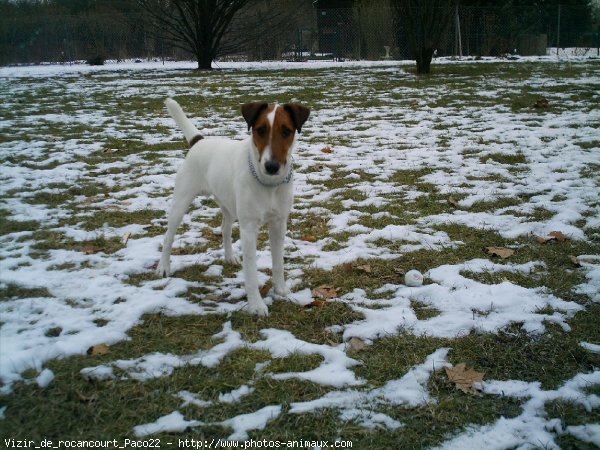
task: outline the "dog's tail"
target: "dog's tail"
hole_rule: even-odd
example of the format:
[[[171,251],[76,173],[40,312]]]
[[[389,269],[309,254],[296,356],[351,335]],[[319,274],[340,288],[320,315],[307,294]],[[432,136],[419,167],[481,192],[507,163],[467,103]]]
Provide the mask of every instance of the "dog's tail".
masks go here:
[[[190,147],[203,138],[199,131],[190,120],[189,120],[180,106],[176,101],[170,98],[166,98],[165,104],[168,111],[172,117],[182,130],[187,141]]]

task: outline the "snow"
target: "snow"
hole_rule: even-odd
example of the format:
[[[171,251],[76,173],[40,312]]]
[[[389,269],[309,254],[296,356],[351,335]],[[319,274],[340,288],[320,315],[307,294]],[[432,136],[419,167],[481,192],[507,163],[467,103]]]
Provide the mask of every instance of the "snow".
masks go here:
[[[374,406],[385,404],[406,407],[423,406],[437,401],[428,394],[427,385],[432,373],[445,367],[452,367],[446,360],[449,348],[440,348],[427,357],[424,363],[413,367],[400,379],[388,381],[384,386],[361,391],[351,389],[332,391],[317,399],[310,401],[291,403],[289,413],[298,414],[318,411],[324,409],[333,408],[340,411],[339,415],[342,420],[355,420],[369,428],[384,426],[390,429],[395,429],[401,427],[401,423],[382,413],[377,413],[373,411]]]
[[[0,152],[14,156],[0,166],[0,206],[13,221],[34,221],[77,244],[103,237],[120,239],[129,234],[127,245],[115,252],[86,254],[79,249],[50,249],[43,258],[36,256],[35,230],[0,235],[0,288],[15,285],[36,293],[0,301],[1,329],[0,392],[9,395],[15,382],[35,383],[41,389],[51,387],[55,374],[45,366],[49,360],[82,354],[98,343],[114,345],[129,339],[128,332],[148,314],[222,316],[223,329],[213,336],[214,345],[185,354],[152,352],[81,369],[81,376],[99,382],[130,380],[141,383],[170,376],[179,368],[198,365],[216,369],[228,354],[242,348],[266,351],[270,359],[256,366],[254,378],[208,399],[195,392],[181,391],[175,393],[187,415],[204,408],[236,404],[246,407],[255,391],[254,379],[298,379],[332,389],[317,399],[261,407],[210,425],[231,429],[229,439],[242,440],[283,414],[303,414],[333,408],[340,419],[373,430],[402,428],[403,424],[386,413],[390,407],[414,408],[438,402],[427,386],[433,372],[449,366],[449,348],[439,348],[418,364],[375,388],[355,374],[360,358],[349,356],[346,342],[355,336],[368,343],[402,332],[451,339],[475,332],[494,333],[517,323],[528,333],[540,336],[551,322],[570,332],[569,319],[585,308],[581,303],[554,295],[542,284],[548,269],[542,262],[515,263],[481,258],[420,268],[427,281],[422,287],[408,287],[391,279],[371,293],[359,286],[339,299],[365,318],[327,330],[341,335],[342,345],[308,342],[286,330],[261,325],[257,340],[249,341],[234,325],[231,314],[246,307],[242,272],[224,270],[222,249],[172,256],[174,271],[201,264],[211,282],[191,281],[178,277],[130,283],[129,278],[150,272],[158,259],[162,236],[151,236],[148,226],[165,226],[165,218],[116,227],[105,224],[90,231],[83,222],[91,209],[128,212],[166,209],[183,150],[165,150],[151,163],[143,152],[124,154],[94,165],[89,157],[108,149],[108,140],[138,138],[149,144],[169,142],[181,136],[166,115],[140,111],[112,116],[106,107],[91,100],[96,93],[124,103],[130,97],[161,98],[190,95],[189,88],[170,76],[174,70],[192,70],[194,63],[127,62],[96,67],[54,65],[0,68],[4,88],[1,128],[6,137]],[[295,181],[296,203],[285,244],[290,302],[304,306],[312,301],[311,289],[303,285],[305,267],[328,269],[361,259],[395,260],[416,251],[458,249],[464,243],[437,228],[440,224],[495,231],[507,240],[560,231],[575,241],[586,241],[600,224],[600,185],[589,169],[600,164],[600,154],[596,147],[600,111],[581,99],[556,96],[550,100],[570,106],[569,111],[515,112],[500,103],[482,116],[478,108],[459,105],[435,106],[444,93],[432,86],[429,99],[408,88],[392,88],[386,94],[386,106],[370,106],[359,112],[339,101],[339,97],[369,95],[368,87],[359,85],[367,73],[405,78],[413,76],[398,69],[399,62],[321,62],[299,63],[218,63],[223,77],[242,68],[237,86],[253,97],[267,92],[294,100],[300,79],[291,71],[285,85],[261,77],[264,70],[335,68],[336,90],[324,93],[299,141]],[[473,426],[449,437],[439,448],[556,448],[556,437],[567,433],[582,441],[600,445],[598,424],[567,426],[546,414],[545,403],[556,400],[570,401],[590,411],[600,408],[600,399],[586,389],[600,384],[600,372],[577,374],[554,390],[543,390],[539,381],[487,380],[484,386],[485,395],[502,395],[522,400],[521,415]],[[423,171],[418,182],[432,184],[441,194],[461,198],[453,213],[395,213],[393,206],[423,200],[424,193],[402,178],[402,171]],[[15,101],[29,91],[42,88],[64,92],[65,98],[84,93],[90,100],[77,114]],[[197,199],[183,223],[189,227],[177,236],[176,246],[209,245],[201,224],[218,216],[218,209]],[[176,411],[133,429],[137,438],[163,432],[177,433],[206,424]],[[204,134],[245,136],[245,126],[237,116],[213,110],[195,121]],[[600,255],[579,255],[581,282],[573,292],[600,303]],[[108,192],[88,197],[82,194],[62,205],[30,203],[40,192],[60,196],[64,185],[76,187],[93,182],[106,187]],[[491,75],[473,83],[471,95],[490,99],[514,95],[516,87]],[[270,373],[270,360],[295,355],[316,355],[321,360],[316,368],[304,371]],[[581,79],[551,80],[533,75],[522,83],[541,92],[553,86],[600,83],[592,65],[588,76]],[[321,217],[329,232],[315,242],[305,242],[295,234],[296,222]],[[95,128],[81,136],[55,141],[33,131],[40,126]],[[508,280],[491,284],[477,281],[477,275],[502,273],[531,277],[540,285],[526,288]],[[259,281],[268,281],[271,260],[267,245],[258,250]],[[238,101],[239,93],[226,84],[197,93]],[[346,139],[326,157],[320,149],[338,136]],[[482,203],[508,200],[510,206],[478,210]],[[418,319],[415,303],[434,313],[427,319]],[[502,164],[502,157],[514,156],[517,147],[520,157],[518,164]],[[359,115],[352,121],[367,125],[367,130],[349,128],[347,118]],[[579,344],[587,351],[597,353],[600,345],[584,341]],[[316,90],[330,75],[324,70],[314,80]],[[329,188],[328,180],[344,179],[344,188]],[[188,294],[188,289],[200,287],[211,295]],[[586,65],[588,61],[571,53],[568,60]],[[546,210],[543,219],[530,220],[538,209]],[[34,369],[38,377],[23,380],[28,369]],[[361,194],[357,199],[345,196],[349,188]],[[557,59],[550,56],[536,60],[548,65]],[[330,202],[341,205],[333,211],[323,206]],[[0,417],[12,413],[0,406]],[[418,107],[406,108],[407,101],[415,101]]]
[[[585,424],[587,425],[572,426],[566,427],[566,432],[571,435],[584,442],[590,443],[600,447],[600,424]]]
[[[54,373],[49,369],[46,368],[40,373],[36,379],[36,381],[37,385],[41,388],[45,388],[49,386],[51,384],[55,377]]]
[[[346,355],[344,345],[334,346],[310,343],[296,338],[293,334],[285,330],[265,329],[260,332],[266,338],[251,345],[252,348],[269,351],[273,357],[280,358],[295,354],[302,354],[306,355],[315,354],[323,357],[323,362],[315,369],[304,372],[290,372],[272,375],[272,378],[282,380],[292,378],[296,378],[311,381],[322,385],[339,387],[349,385],[363,384],[364,380],[358,379],[355,374],[350,368],[361,363]]]
[[[136,437],[143,437],[154,434],[164,432],[175,432],[180,433],[191,427],[196,427],[202,424],[200,421],[193,420],[189,421],[185,420],[184,416],[178,411],[175,411],[167,415],[161,417],[154,422],[136,426],[133,431]]]
[[[484,392],[488,394],[529,399],[522,405],[522,413],[514,418],[501,418],[492,424],[480,426],[471,426],[464,432],[448,440],[436,449],[447,450],[473,448],[481,446],[494,450],[498,450],[510,448],[522,448],[526,449],[539,447],[557,449],[559,448],[555,441],[555,436],[564,434],[560,419],[548,418],[545,408],[546,402],[561,400],[571,402],[576,405],[581,405],[588,411],[600,407],[600,397],[594,394],[586,394],[585,389],[600,383],[600,370],[587,374],[579,374],[567,381],[559,389],[546,391],[540,388],[540,383],[536,382],[528,383],[516,380],[502,381],[487,381],[484,386]],[[591,424],[577,427],[567,427],[566,432],[584,441],[600,445],[598,424]]]
[[[218,399],[221,403],[238,403],[243,397],[248,395],[254,392],[255,388],[247,385],[243,385],[238,388],[226,393],[220,393]]]
[[[600,345],[586,342],[580,342],[580,346],[589,351],[595,353],[600,353]]]
[[[281,405],[271,405],[262,408],[254,412],[246,414],[241,414],[233,417],[222,422],[221,425],[232,428],[234,432],[228,436],[228,440],[240,440],[244,441],[248,439],[248,431],[255,430],[260,430],[264,429],[268,422],[277,418],[281,413],[282,409]]]

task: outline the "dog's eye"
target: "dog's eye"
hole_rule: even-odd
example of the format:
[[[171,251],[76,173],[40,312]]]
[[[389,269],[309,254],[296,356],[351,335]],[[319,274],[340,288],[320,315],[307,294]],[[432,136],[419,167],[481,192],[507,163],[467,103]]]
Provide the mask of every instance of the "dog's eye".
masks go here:
[[[267,130],[265,126],[262,126],[256,129],[257,133],[260,137],[264,137],[266,134]]]
[[[285,138],[289,137],[292,133],[292,130],[286,127],[283,127],[282,132],[282,136]]]

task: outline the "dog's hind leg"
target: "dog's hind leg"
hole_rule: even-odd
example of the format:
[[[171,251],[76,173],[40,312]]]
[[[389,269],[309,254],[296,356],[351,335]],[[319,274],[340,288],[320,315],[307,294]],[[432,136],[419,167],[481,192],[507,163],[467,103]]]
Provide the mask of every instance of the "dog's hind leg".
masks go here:
[[[170,255],[176,232],[184,216],[193,200],[199,193],[197,189],[193,189],[193,185],[186,180],[186,171],[185,168],[177,174],[174,194],[171,207],[168,218],[168,227],[164,238],[161,258],[156,269],[156,273],[162,277],[167,277],[171,275],[170,262]]]

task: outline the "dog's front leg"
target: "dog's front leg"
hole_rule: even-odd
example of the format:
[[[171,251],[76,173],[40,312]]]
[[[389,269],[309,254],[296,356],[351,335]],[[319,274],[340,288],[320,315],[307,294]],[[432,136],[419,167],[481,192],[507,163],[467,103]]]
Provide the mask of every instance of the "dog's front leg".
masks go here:
[[[269,224],[269,235],[272,259],[272,264],[273,286],[276,295],[286,298],[290,292],[285,283],[284,266],[284,243],[287,226],[287,220],[283,218],[273,218]]]
[[[252,220],[248,221],[240,218],[240,234],[242,245],[243,261],[242,261],[245,280],[245,286],[248,303],[248,313],[255,314],[261,316],[268,316],[268,309],[261,297],[259,291],[256,258],[256,244],[259,228],[259,223]]]
[[[226,262],[235,265],[239,265],[240,261],[237,255],[233,252],[232,241],[232,231],[233,219],[230,213],[226,210],[222,208],[223,217],[222,218],[222,227],[221,227],[223,243],[224,251],[224,257]]]

